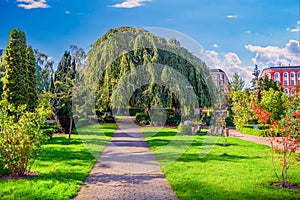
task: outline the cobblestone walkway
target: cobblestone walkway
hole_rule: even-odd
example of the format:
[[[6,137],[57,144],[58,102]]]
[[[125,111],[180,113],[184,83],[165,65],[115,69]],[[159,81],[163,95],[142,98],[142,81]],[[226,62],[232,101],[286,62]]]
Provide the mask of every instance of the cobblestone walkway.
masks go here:
[[[107,147],[106,147],[75,198],[77,200],[92,200],[96,199],[111,200],[122,200],[120,199],[129,200],[150,200],[155,199],[159,200],[168,199],[172,200],[177,198],[161,170],[159,165],[140,131],[139,127],[133,124],[130,117],[124,117],[124,119],[118,122],[119,127],[116,131]]]

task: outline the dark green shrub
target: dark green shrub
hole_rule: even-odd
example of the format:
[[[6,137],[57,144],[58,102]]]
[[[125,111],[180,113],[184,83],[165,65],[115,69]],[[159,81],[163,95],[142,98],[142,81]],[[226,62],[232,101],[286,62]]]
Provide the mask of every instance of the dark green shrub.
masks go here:
[[[173,114],[168,114],[166,124],[170,126],[178,126],[180,124],[181,120],[181,115],[177,115],[172,113]]]
[[[226,117],[225,121],[226,123],[226,127],[235,127],[233,119],[233,117]]]
[[[136,116],[137,113],[143,113],[144,111],[144,109],[142,108],[131,107],[130,109],[129,107],[129,112],[130,116]]]
[[[150,118],[148,114],[142,113],[136,113],[135,117],[137,124],[143,124],[145,125],[150,123]]]
[[[211,121],[211,116],[206,116],[204,117],[203,118],[203,123],[207,126],[209,126]]]
[[[110,115],[111,116],[106,116],[104,117],[104,121],[107,123],[116,123],[114,117]]]
[[[167,114],[167,115],[174,114],[173,109],[171,108],[166,108],[165,110]]]

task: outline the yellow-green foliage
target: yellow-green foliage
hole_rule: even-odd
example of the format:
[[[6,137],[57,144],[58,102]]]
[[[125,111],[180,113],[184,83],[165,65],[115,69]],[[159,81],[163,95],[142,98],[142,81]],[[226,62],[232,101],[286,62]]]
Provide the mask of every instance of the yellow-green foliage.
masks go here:
[[[41,127],[43,123],[43,117],[37,113],[31,112],[26,111],[25,105],[21,106],[17,108],[4,102],[1,102],[0,107],[0,164],[4,166],[4,168],[8,169],[13,177],[17,176],[21,176],[30,169],[31,164],[32,164],[41,150],[41,146],[46,137],[42,134]],[[14,112],[14,115],[10,114]]]

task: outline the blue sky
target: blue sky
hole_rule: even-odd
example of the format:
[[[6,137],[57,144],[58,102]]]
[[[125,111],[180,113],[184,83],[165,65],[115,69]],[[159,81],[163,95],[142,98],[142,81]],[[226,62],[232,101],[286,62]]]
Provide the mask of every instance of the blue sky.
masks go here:
[[[28,44],[52,57],[55,61],[59,61],[64,51],[68,49],[70,44],[74,44],[88,51],[93,43],[110,28],[122,26],[145,27],[158,27],[172,29],[187,35],[192,38],[204,48],[204,52],[216,66],[225,70],[230,77],[237,71],[245,80],[249,80],[255,63],[261,67],[279,65],[300,65],[299,28],[300,24],[299,13],[299,0],[0,0],[0,48],[5,48],[7,44],[10,30],[17,27],[26,33]]]

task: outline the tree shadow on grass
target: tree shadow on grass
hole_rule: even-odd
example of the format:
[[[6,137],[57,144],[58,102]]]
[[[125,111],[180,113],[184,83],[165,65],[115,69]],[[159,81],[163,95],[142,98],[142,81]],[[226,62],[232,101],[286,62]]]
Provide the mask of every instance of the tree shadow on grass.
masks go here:
[[[46,150],[43,154],[36,159],[39,161],[47,161],[58,162],[71,160],[75,159],[82,160],[90,160],[94,158],[87,150],[75,151],[71,151],[67,149],[52,148],[47,150]]]
[[[86,179],[87,175],[86,173],[82,172],[77,172],[79,171],[73,172],[56,171],[52,172],[54,171],[50,172],[38,174],[38,176],[34,177],[33,181],[45,180],[49,181],[50,180],[61,182],[65,182],[72,181],[72,182],[77,181],[75,182],[79,181],[83,182]]]
[[[173,189],[176,191],[176,195],[181,199],[229,199],[233,200],[246,199],[261,199],[259,200],[268,199],[297,199],[296,195],[292,196],[288,193],[290,192],[282,193],[282,196],[275,196],[272,191],[266,192],[262,189],[252,189],[246,190],[238,189],[232,188],[234,189],[227,188],[222,185],[208,183],[206,182],[202,182],[199,180],[190,180],[187,188],[186,181],[176,181],[176,184],[171,184]]]
[[[46,145],[48,144],[57,145],[67,145],[67,138],[66,140],[67,135],[65,136],[60,136],[54,137],[48,141],[47,140]],[[76,138],[72,138],[72,137],[71,135],[71,140],[70,145],[78,145],[82,144],[81,140]]]
[[[232,162],[238,162],[241,160],[259,159],[263,158],[259,156],[242,156],[234,154],[230,154],[224,153],[219,155],[217,154],[211,154],[213,153],[208,154],[203,158],[199,158],[199,153],[186,153],[176,160],[179,162],[202,162],[219,161],[223,162],[227,161]],[[158,162],[164,162],[164,157],[167,161],[170,156],[171,156],[172,152],[167,152],[163,153],[158,154],[160,155],[155,154],[156,158],[159,158]]]

